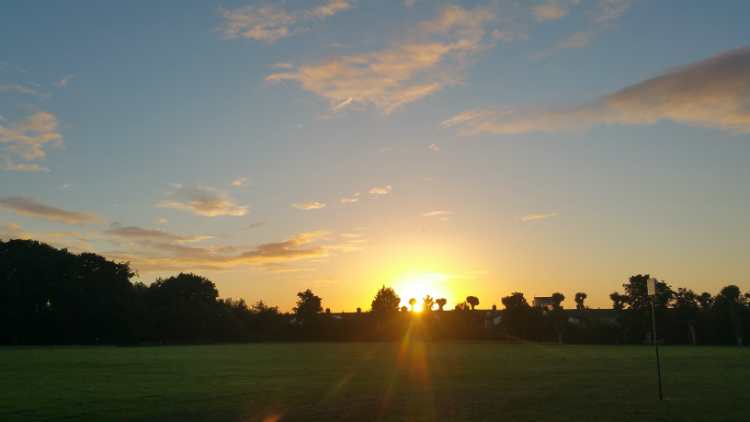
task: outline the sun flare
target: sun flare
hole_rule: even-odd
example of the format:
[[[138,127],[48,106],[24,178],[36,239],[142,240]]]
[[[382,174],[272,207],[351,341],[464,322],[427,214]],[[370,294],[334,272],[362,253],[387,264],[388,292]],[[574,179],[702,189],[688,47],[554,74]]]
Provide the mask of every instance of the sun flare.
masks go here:
[[[416,303],[413,309],[416,312],[421,312],[423,300],[427,295],[431,296],[434,300],[441,298],[447,299],[446,309],[456,303],[458,299],[455,294],[455,290],[451,282],[457,276],[439,273],[417,272],[412,271],[403,274],[393,280],[393,288],[401,299],[400,306],[405,306],[410,310],[412,309],[409,303],[410,299],[415,299]],[[436,304],[434,309],[438,308]]]

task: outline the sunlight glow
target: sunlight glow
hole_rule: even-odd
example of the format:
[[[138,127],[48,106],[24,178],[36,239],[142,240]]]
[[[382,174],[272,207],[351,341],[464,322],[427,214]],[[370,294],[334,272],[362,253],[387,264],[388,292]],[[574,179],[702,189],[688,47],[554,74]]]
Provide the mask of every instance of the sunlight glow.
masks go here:
[[[450,309],[458,299],[456,295],[455,289],[450,280],[457,278],[458,276],[433,272],[424,272],[417,270],[411,270],[404,272],[392,280],[393,287],[401,299],[401,306],[407,306],[410,310],[409,299],[414,298],[417,302],[414,307],[414,312],[422,312],[422,300],[429,294],[433,299],[445,298],[449,301],[444,309]],[[432,309],[437,310],[437,305]]]

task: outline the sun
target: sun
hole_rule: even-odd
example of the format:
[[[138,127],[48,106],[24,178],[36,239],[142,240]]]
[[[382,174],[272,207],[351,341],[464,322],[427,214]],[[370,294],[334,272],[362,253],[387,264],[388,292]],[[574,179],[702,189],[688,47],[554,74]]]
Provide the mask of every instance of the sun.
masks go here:
[[[405,306],[411,310],[409,299],[416,299],[416,303],[414,307],[414,312],[421,312],[423,299],[429,294],[433,299],[446,298],[449,305],[457,301],[452,284],[451,285],[450,280],[455,277],[441,273],[419,272],[414,272],[410,271],[399,276],[393,280],[393,288],[402,300],[400,306]]]

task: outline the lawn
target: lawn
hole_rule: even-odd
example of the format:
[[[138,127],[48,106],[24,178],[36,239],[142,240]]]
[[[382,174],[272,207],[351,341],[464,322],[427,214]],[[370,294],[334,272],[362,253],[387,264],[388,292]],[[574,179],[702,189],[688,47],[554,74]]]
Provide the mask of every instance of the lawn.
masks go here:
[[[746,347],[660,347],[664,400],[659,402],[654,348],[645,346],[586,346],[485,342],[414,342],[400,343],[298,343],[120,348],[96,347],[0,348],[0,421],[334,421],[630,421],[750,421],[750,349]]]

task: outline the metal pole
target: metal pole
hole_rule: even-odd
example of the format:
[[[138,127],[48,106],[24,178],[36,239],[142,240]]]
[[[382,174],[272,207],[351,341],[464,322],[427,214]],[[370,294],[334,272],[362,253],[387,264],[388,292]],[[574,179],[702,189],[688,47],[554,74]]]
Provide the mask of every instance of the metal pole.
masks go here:
[[[656,357],[659,388],[659,400],[661,401],[663,400],[662,385],[660,371],[660,363],[659,356],[657,335],[655,317],[655,307],[654,303],[655,299],[655,296],[651,296],[653,331],[654,342],[656,353]]]

